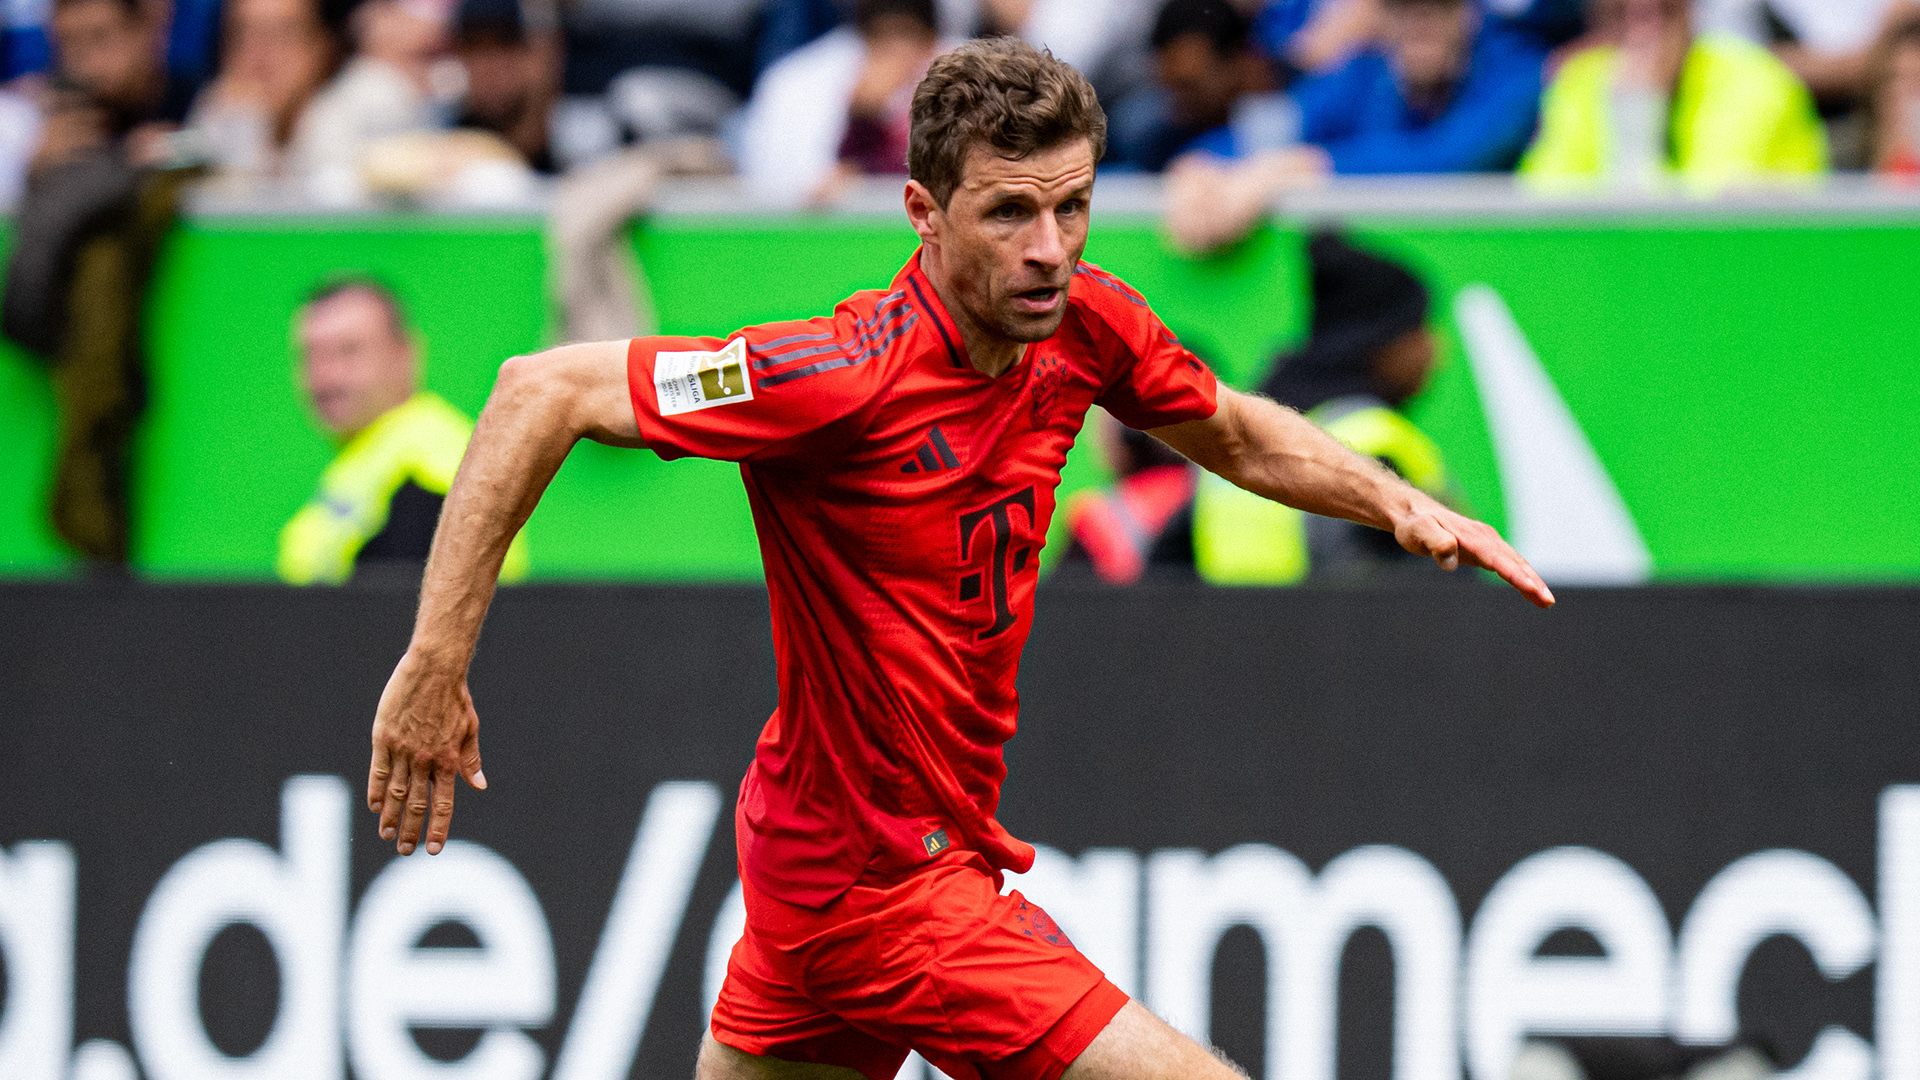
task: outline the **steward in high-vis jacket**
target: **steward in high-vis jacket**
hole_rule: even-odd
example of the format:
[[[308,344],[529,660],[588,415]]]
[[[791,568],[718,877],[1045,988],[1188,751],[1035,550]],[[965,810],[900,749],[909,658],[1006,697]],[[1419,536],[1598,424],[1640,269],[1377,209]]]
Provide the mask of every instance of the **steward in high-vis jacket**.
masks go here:
[[[1331,233],[1316,236],[1307,245],[1313,285],[1310,338],[1298,352],[1279,358],[1262,391],[1301,412],[1355,451],[1374,457],[1424,492],[1443,498],[1451,487],[1440,449],[1400,410],[1425,384],[1435,360],[1436,342],[1426,323],[1430,302],[1428,290],[1404,267],[1358,249]],[[1310,515],[1261,498],[1203,474],[1192,510],[1195,567],[1202,579],[1214,584],[1281,585],[1313,580],[1366,581],[1424,574],[1418,560],[1408,556],[1389,533],[1349,522]]]
[[[291,584],[338,584],[374,566],[416,575],[425,562],[444,501],[474,427],[470,420],[438,396],[418,389],[418,354],[394,296],[377,282],[357,278],[329,285],[314,294],[296,319],[305,388],[317,416],[341,447],[322,476],[316,494],[281,530],[277,569],[280,577]],[[508,582],[525,576],[528,564],[524,537],[514,539],[500,577]]]

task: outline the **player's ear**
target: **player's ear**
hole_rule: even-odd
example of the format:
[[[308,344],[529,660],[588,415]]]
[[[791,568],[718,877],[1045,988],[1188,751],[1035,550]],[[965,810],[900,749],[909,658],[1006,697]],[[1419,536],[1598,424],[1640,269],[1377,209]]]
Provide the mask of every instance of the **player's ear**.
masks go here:
[[[908,180],[904,194],[905,208],[910,224],[923,242],[933,242],[938,239],[944,214],[929,189],[916,180]]]

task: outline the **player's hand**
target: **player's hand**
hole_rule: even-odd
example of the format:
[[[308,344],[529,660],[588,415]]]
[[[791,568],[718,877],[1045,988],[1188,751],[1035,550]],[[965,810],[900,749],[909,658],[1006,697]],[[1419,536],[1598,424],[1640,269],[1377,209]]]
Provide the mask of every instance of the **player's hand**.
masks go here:
[[[1534,569],[1491,527],[1434,503],[1417,510],[1395,525],[1395,539],[1410,553],[1432,557],[1444,570],[1453,571],[1462,563],[1492,571],[1518,590],[1539,608],[1549,608],[1556,602],[1553,594]]]
[[[420,842],[424,825],[426,851],[437,855],[447,840],[453,808],[456,776],[464,777],[476,790],[486,788],[478,745],[478,720],[463,673],[439,671],[410,651],[400,662],[382,694],[372,731],[372,758],[368,782],[368,806],[378,817],[381,840],[394,841],[400,855],[410,855]]]

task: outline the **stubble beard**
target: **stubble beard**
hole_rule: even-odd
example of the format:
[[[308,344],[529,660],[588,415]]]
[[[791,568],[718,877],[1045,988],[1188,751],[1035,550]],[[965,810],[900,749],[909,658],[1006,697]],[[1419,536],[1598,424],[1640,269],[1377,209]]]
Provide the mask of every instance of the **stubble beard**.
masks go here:
[[[1004,336],[1019,343],[1030,344],[1046,340],[1054,335],[1064,320],[1066,305],[1063,289],[1062,301],[1057,309],[1040,321],[1024,318],[1009,312],[995,328]]]

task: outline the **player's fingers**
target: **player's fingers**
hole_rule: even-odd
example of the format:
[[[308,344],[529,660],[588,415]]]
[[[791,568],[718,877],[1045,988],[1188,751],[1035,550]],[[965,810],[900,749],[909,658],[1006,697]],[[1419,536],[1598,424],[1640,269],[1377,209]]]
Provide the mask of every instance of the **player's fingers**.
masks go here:
[[[387,780],[380,813],[379,835],[382,841],[396,841],[409,790],[411,774],[404,756],[390,751],[389,756],[390,774]]]
[[[1405,525],[1397,538],[1404,548],[1415,554],[1428,555],[1447,571],[1455,570],[1459,566],[1460,544],[1456,535],[1433,516],[1423,514]]]
[[[1473,564],[1492,571],[1519,591],[1531,602],[1544,609],[1553,606],[1556,600],[1548,586],[1528,562],[1490,527],[1478,522],[1470,522],[1471,528],[1463,529],[1463,550]]]
[[[484,790],[488,785],[484,774],[476,735],[468,744],[463,754],[459,772],[475,790]]]
[[[431,783],[431,770],[425,761],[416,761],[410,766],[409,785],[397,839],[397,849],[400,855],[411,855],[415,849],[429,808],[428,801]]]
[[[478,721],[468,689],[463,683],[461,690],[464,706],[469,717],[468,733],[461,750],[460,773],[476,790],[484,790],[488,785],[482,769],[481,757],[478,745]]]
[[[1515,556],[1515,560],[1522,572],[1511,573],[1501,572],[1501,576],[1522,593],[1531,602],[1543,609],[1553,607],[1557,601],[1551,590],[1526,561]]]
[[[1492,571],[1538,606],[1543,608],[1552,606],[1555,600],[1550,590],[1526,562],[1516,554],[1508,554],[1485,560],[1486,568]]]
[[[457,773],[454,767],[443,765],[435,768],[432,775],[433,785],[430,813],[426,831],[426,850],[431,855],[437,855],[442,849],[448,836],[453,809]]]
[[[367,791],[367,801],[369,810],[377,814],[382,813],[386,790],[390,774],[390,755],[382,739],[376,734],[373,741]]]

